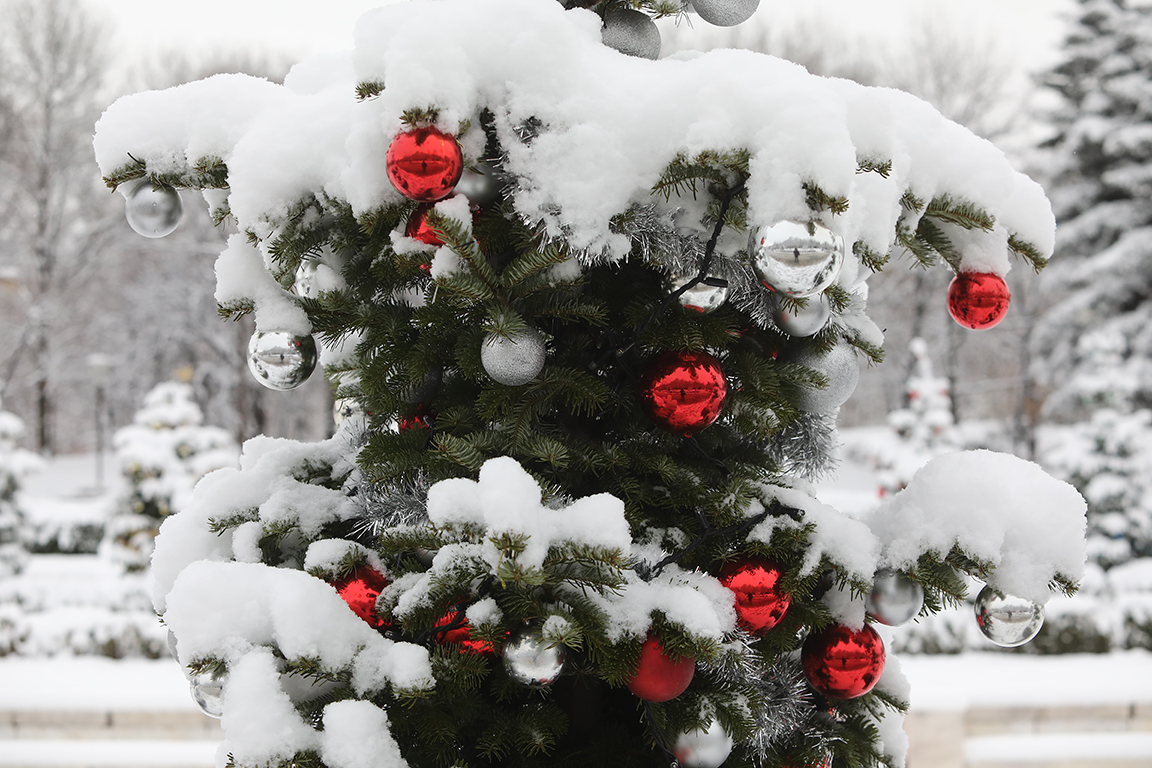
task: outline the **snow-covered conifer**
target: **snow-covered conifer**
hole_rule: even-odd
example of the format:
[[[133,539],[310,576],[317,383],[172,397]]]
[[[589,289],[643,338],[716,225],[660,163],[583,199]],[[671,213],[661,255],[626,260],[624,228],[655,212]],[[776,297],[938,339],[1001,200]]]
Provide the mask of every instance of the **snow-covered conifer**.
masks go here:
[[[11,412],[0,410],[0,577],[18,573],[23,566],[26,555],[24,540],[26,535],[24,514],[19,507],[16,495],[23,477],[41,466],[42,460],[36,454],[18,447],[25,433],[24,421]]]

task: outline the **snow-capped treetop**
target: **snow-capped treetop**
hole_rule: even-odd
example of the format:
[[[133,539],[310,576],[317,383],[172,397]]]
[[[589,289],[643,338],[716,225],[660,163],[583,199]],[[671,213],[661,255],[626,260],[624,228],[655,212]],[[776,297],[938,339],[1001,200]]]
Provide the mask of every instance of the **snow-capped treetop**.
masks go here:
[[[141,407],[134,415],[133,422],[138,425],[159,429],[193,425],[199,425],[203,419],[202,411],[194,401],[192,387],[187,383],[169,381],[157,385],[145,395]]]

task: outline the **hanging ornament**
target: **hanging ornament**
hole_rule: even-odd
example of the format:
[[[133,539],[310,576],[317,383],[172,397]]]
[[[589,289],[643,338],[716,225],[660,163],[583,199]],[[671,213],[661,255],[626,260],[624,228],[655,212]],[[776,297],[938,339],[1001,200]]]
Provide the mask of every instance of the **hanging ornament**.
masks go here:
[[[719,308],[726,300],[729,290],[728,282],[719,278],[709,277],[680,294],[678,298],[679,302],[685,309],[703,314],[709,313]],[[672,291],[678,290],[693,280],[695,276],[683,276],[677,275],[672,278],[671,283]]]
[[[975,602],[974,608],[977,624],[982,634],[993,643],[1002,647],[1016,647],[1027,643],[1037,635],[1043,624],[1045,612],[1043,606],[1025,598],[1005,594],[995,590],[991,585],[986,585],[979,594]]]
[[[499,198],[502,184],[501,180],[492,167],[484,162],[475,166],[475,170],[465,168],[454,192],[465,195],[472,206],[483,208],[496,202]]]
[[[336,581],[333,585],[340,596],[354,612],[375,629],[385,628],[388,624],[376,611],[377,600],[381,592],[389,583],[385,576],[369,566],[364,565],[357,568],[348,576]]]
[[[448,197],[461,176],[464,166],[462,153],[455,137],[430,126],[403,132],[394,137],[388,148],[385,161],[387,176],[397,191],[408,198],[420,202],[434,202]]]
[[[761,636],[774,627],[784,618],[790,605],[790,597],[779,589],[781,570],[777,564],[762,558],[749,557],[727,563],[720,572],[719,582],[735,594],[735,607],[739,623],[753,635]]]
[[[690,657],[683,657],[674,661],[665,654],[664,648],[655,634],[649,634],[641,647],[639,664],[636,671],[627,682],[629,690],[638,697],[646,701],[657,702],[668,701],[678,696],[686,690],[694,675],[695,661]]]
[[[649,362],[641,376],[638,387],[641,406],[652,421],[662,428],[672,433],[690,435],[707,427],[716,421],[722,410],[727,394],[727,381],[716,357],[702,351],[675,351],[661,354]]]
[[[749,247],[754,271],[765,287],[772,291],[795,297],[804,298],[819,295],[834,282],[838,276],[845,256],[844,239],[819,222],[786,221],[751,230]]]
[[[425,204],[417,207],[410,216],[406,225],[405,234],[408,237],[429,245],[438,247],[444,245],[443,241],[432,226],[428,222],[426,216],[432,208],[432,204]],[[427,271],[431,266],[422,264],[421,268]]]
[[[467,619],[463,617],[463,611],[450,610],[434,625],[438,627],[457,625],[439,634],[439,643],[446,646],[454,646],[459,652],[495,658],[497,651],[491,642],[471,637],[471,626]]]
[[[181,220],[183,211],[182,201],[178,192],[172,187],[165,185],[155,186],[151,180],[143,179],[128,194],[125,207],[126,220],[135,232],[147,238],[158,238],[166,236],[176,229]]]
[[[827,354],[821,354],[812,347],[806,347],[795,356],[793,361],[824,374],[828,381],[827,387],[819,389],[802,385],[799,389],[797,403],[801,410],[812,413],[829,413],[847,401],[854,391],[859,379],[859,370],[853,346],[841,339]]]
[[[692,0],[692,7],[703,20],[716,26],[729,27],[738,25],[749,19],[758,8],[759,0]]]
[[[918,615],[924,603],[924,589],[903,573],[890,569],[881,569],[875,575],[872,591],[865,601],[866,610],[876,621],[889,626],[901,626]]]
[[[546,353],[544,337],[537,331],[530,328],[510,338],[491,333],[486,336],[481,347],[481,361],[486,373],[496,382],[509,386],[519,386],[535,379],[543,369]]]
[[[657,59],[660,53],[661,41],[659,30],[655,23],[647,14],[628,8],[606,13],[601,31],[603,44],[626,55],[649,59]]]
[[[1002,320],[1008,311],[1010,300],[1010,292],[1006,283],[1000,276],[990,273],[961,272],[954,277],[948,288],[947,303],[949,314],[960,325],[970,329],[979,330],[992,328]]]
[[[566,653],[564,646],[560,644],[552,644],[547,641],[538,627],[523,628],[512,635],[506,643],[503,650],[503,663],[510,677],[520,684],[532,687],[541,687],[549,685],[559,677],[565,661]]]
[[[708,727],[703,730],[696,729],[681,734],[676,740],[673,751],[677,761],[685,768],[719,768],[729,756],[734,745],[734,741],[716,719],[712,719]]]
[[[432,413],[431,407],[427,404],[421,403],[414,406],[405,414],[398,419],[398,430],[402,432],[412,430],[430,428]]]
[[[293,293],[303,298],[317,298],[319,291],[316,281],[318,269],[321,263],[318,259],[303,258],[296,271],[292,288]]]
[[[296,388],[309,378],[316,365],[317,353],[315,342],[311,335],[296,335],[286,332],[255,332],[250,340],[248,348],[248,368],[258,382],[269,389],[284,391]]]
[[[772,320],[780,330],[793,337],[811,337],[824,328],[831,315],[831,308],[825,293],[808,298],[805,305],[801,306],[794,302],[785,301],[777,294],[772,296]]]
[[[333,418],[336,426],[339,426],[352,417],[363,415],[364,411],[359,401],[355,398],[341,398],[334,401],[333,409]]]
[[[190,679],[189,684],[191,696],[204,714],[216,719],[222,718],[223,710],[222,702],[223,684],[221,679],[211,672],[203,672],[193,675]]]
[[[833,625],[820,632],[809,635],[803,644],[801,659],[805,676],[816,691],[833,698],[849,699],[858,697],[868,692],[876,685],[885,666],[885,651],[883,641],[871,626],[865,625],[859,631],[840,625]]]

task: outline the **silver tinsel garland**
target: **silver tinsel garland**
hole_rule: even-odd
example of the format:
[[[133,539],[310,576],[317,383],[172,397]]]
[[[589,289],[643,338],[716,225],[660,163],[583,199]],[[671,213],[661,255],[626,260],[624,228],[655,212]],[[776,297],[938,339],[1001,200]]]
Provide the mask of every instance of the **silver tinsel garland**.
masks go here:
[[[360,485],[357,500],[361,510],[353,529],[353,536],[377,539],[385,530],[396,527],[411,527],[420,525],[428,522],[427,505],[427,494],[431,484],[425,476],[421,475],[397,489],[367,483]]]
[[[764,446],[766,453],[779,467],[782,474],[799,476],[812,481],[825,477],[836,469],[837,463],[834,453],[837,446],[836,431],[837,410],[829,413],[803,413]]]

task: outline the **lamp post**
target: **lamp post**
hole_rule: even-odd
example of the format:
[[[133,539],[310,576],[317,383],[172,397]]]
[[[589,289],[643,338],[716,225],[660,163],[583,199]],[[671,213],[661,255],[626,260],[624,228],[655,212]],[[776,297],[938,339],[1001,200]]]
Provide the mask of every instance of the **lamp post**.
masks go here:
[[[91,378],[95,386],[95,416],[96,438],[95,463],[95,489],[97,493],[103,492],[104,469],[103,464],[104,442],[104,415],[106,399],[105,387],[113,367],[113,362],[110,356],[102,353],[91,353],[86,359]]]

